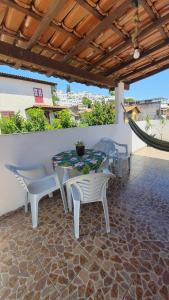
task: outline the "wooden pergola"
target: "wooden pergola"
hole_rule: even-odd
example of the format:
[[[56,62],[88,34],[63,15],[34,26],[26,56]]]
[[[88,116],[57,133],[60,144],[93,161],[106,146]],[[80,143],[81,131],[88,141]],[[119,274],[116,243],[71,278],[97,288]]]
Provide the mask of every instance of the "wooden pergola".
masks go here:
[[[139,24],[138,41],[141,52],[140,58],[136,60],[133,57],[133,48],[132,37],[135,27],[133,20],[136,8],[133,4],[134,0],[39,0],[0,0],[0,64],[6,64],[18,68],[27,69],[44,73],[50,76],[58,76],[66,79],[70,81],[76,81],[108,88],[113,90],[118,82],[122,81],[127,85],[163,70],[169,68],[169,0],[139,0]]]

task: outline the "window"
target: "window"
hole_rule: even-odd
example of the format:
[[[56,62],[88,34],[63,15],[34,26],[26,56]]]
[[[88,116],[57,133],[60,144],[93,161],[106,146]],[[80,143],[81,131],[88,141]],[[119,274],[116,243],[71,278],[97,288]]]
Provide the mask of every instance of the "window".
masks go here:
[[[43,92],[41,88],[33,88],[34,95],[35,99],[35,103],[43,103]]]
[[[4,117],[12,117],[14,115],[14,111],[0,111],[1,118]]]

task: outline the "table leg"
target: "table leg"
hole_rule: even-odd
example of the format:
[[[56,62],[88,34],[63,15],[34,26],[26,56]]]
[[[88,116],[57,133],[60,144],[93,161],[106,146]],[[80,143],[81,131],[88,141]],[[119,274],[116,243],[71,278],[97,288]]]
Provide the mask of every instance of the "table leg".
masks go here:
[[[72,210],[72,200],[71,193],[71,189],[69,184],[66,184],[67,201],[69,211],[71,212]],[[69,170],[66,168],[64,168],[64,172],[62,181],[62,185],[64,186],[66,182],[70,177]]]
[[[70,178],[69,174],[69,170],[65,168],[64,167],[64,171],[62,181],[63,186],[64,185],[66,181]]]

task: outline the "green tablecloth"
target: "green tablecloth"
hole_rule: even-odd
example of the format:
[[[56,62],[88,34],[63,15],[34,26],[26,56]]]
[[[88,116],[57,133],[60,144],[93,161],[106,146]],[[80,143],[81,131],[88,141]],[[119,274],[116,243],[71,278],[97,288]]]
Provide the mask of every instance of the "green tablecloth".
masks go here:
[[[85,149],[85,155],[81,156],[82,157],[78,156],[75,150],[73,150],[62,152],[56,155],[52,158],[53,165],[54,169],[57,165],[58,166],[71,169],[75,169],[83,173],[84,174],[88,174],[91,170],[97,171],[103,161],[106,157],[106,155],[104,152],[93,150],[95,149]]]

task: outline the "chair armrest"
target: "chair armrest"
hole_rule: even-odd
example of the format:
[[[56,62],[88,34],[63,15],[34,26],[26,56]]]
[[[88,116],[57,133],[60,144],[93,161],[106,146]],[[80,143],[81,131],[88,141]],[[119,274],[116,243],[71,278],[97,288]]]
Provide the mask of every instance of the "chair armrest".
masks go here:
[[[113,158],[111,159],[119,157],[119,153],[118,149],[115,149],[115,151],[110,151],[109,154],[109,158]]]
[[[71,186],[74,182],[75,184],[76,179],[76,175],[75,177],[73,177],[65,181],[64,184],[67,186]]]
[[[18,176],[22,177],[23,179],[28,181],[33,182],[33,181],[36,182],[34,181],[38,182],[42,182],[46,180],[47,179],[54,178],[55,180],[57,175],[56,174],[46,175],[42,177],[39,178],[29,177],[22,175],[17,172]]]
[[[128,145],[127,144],[117,143],[119,142],[114,142],[117,146],[125,148],[125,154],[129,155],[128,154]]]

